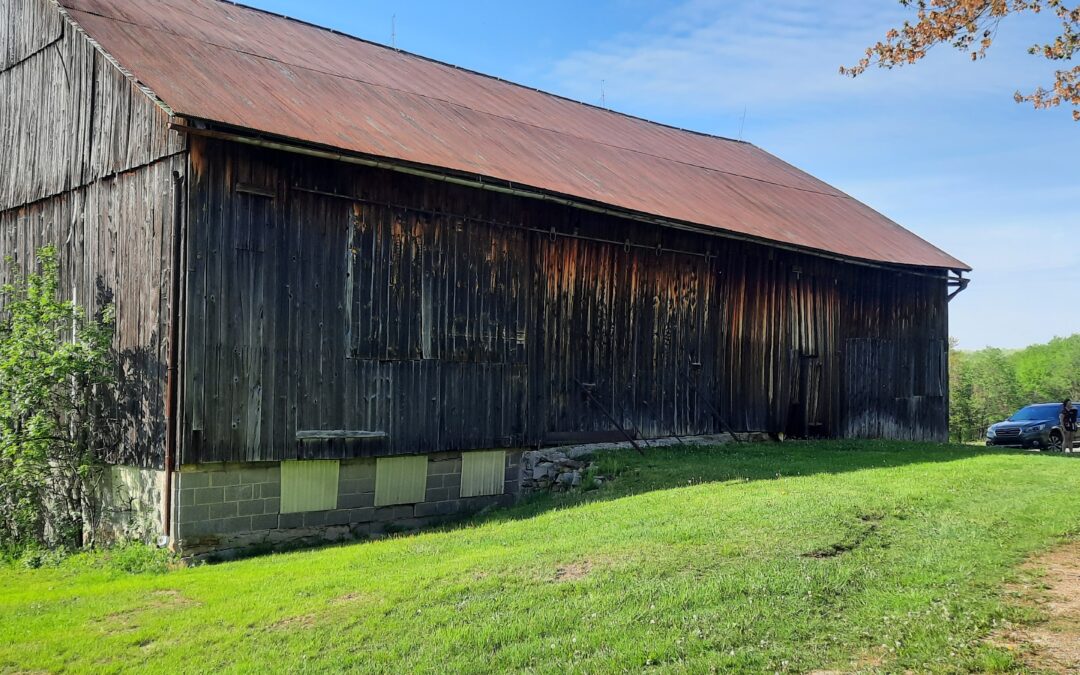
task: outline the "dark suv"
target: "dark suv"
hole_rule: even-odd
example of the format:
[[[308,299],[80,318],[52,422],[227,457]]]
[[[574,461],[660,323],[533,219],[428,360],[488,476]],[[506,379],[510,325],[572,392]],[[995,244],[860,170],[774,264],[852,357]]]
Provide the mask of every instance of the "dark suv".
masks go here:
[[[1025,448],[1036,448],[1061,451],[1063,437],[1059,422],[1059,415],[1062,409],[1062,403],[1046,403],[1030,405],[1021,409],[1011,416],[1008,420],[991,425],[986,431],[986,445],[1019,446]]]

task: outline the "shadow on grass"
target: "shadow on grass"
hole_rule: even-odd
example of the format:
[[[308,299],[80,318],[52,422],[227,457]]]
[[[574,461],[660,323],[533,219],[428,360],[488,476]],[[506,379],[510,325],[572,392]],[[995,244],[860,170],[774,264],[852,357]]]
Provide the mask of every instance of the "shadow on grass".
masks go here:
[[[607,501],[654,491],[708,483],[741,482],[899,467],[916,464],[957,461],[987,455],[1025,455],[1036,461],[1069,461],[1080,456],[1032,452],[1009,448],[893,441],[831,440],[701,446],[681,445],[647,449],[643,457],[630,450],[599,453],[592,458],[596,474],[611,478],[597,489],[584,488],[564,493],[543,492],[530,495],[517,505],[441,526],[450,529],[466,525],[530,518],[548,511],[599,501]]]
[[[531,494],[514,506],[455,516],[426,528],[389,532],[385,534],[394,538],[434,532],[450,532],[482,524],[524,520],[552,511],[589,503],[609,501],[650,492],[710,483],[741,482],[898,467],[923,463],[956,461],[987,455],[1025,455],[1036,461],[1069,461],[1080,456],[1032,452],[1008,448],[891,441],[854,440],[830,440],[826,441],[790,441],[783,443],[735,443],[715,446],[681,445],[647,448],[643,457],[632,450],[602,451],[591,458],[594,468],[586,478],[590,481],[595,474],[606,478],[599,488],[581,488],[562,493],[542,492]],[[285,545],[254,547],[234,552],[233,560],[275,553],[356,545],[370,540],[361,539],[334,543],[309,543],[300,541]],[[206,562],[226,562],[211,558]]]

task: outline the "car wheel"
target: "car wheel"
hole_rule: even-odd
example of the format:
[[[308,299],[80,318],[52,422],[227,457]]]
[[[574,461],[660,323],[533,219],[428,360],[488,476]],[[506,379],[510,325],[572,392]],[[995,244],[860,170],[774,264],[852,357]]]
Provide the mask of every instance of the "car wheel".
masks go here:
[[[1050,433],[1047,449],[1053,451],[1062,451],[1063,438],[1060,432],[1055,430]]]

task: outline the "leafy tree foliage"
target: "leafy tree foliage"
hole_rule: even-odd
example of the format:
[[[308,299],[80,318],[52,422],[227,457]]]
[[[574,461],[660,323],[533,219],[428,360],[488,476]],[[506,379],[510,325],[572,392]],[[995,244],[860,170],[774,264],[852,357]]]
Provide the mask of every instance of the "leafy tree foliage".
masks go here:
[[[107,307],[98,317],[90,318],[74,303],[60,299],[58,262],[54,247],[39,250],[37,271],[26,272],[14,267],[14,281],[0,289],[0,420],[0,548],[10,549],[34,545],[70,547],[82,545],[84,525],[94,512],[92,482],[97,467],[95,459],[114,426],[107,413],[104,394],[114,384],[115,370],[110,354],[112,339],[112,309]]]
[[[1080,64],[1070,68],[1066,65],[1080,49],[1080,5],[1069,8],[1064,0],[900,0],[900,4],[915,9],[915,21],[905,21],[899,29],[890,29],[883,40],[868,48],[864,57],[854,67],[841,67],[840,72],[854,77],[862,73],[872,65],[887,68],[913,63],[925,57],[930,48],[938,44],[947,44],[969,54],[973,60],[983,58],[993,42],[1000,21],[1009,14],[1052,12],[1060,22],[1060,33],[1047,42],[1030,46],[1028,52],[1058,64],[1051,89],[1039,87],[1029,94],[1014,93],[1017,102],[1029,101],[1037,108],[1047,108],[1064,104],[1074,106],[1073,118],[1080,122]]]
[[[1018,351],[1007,352],[992,348],[972,352],[956,351],[954,342],[950,351],[950,424],[953,440],[962,441],[981,440],[987,426],[1004,419],[1017,409],[1027,404],[1059,401],[1080,396],[1080,333],[1066,338],[1055,338],[1046,344],[1034,345]]]

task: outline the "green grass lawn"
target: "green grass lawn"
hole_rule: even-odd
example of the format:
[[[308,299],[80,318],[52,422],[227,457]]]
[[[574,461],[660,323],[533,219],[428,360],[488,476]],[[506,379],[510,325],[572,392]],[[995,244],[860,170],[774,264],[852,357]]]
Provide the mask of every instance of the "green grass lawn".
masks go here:
[[[900,443],[833,442],[650,450],[644,459],[628,452],[603,456],[603,469],[619,476],[598,491],[542,497],[459,528],[158,573],[133,574],[72,561],[51,569],[0,568],[0,670],[311,671],[328,670],[474,672],[505,670],[606,672],[654,667],[677,671],[807,671],[817,669],[980,671],[1017,667],[1008,652],[984,645],[983,638],[1003,619],[1030,619],[1004,601],[1003,586],[1025,557],[1080,531],[1080,457]]]

